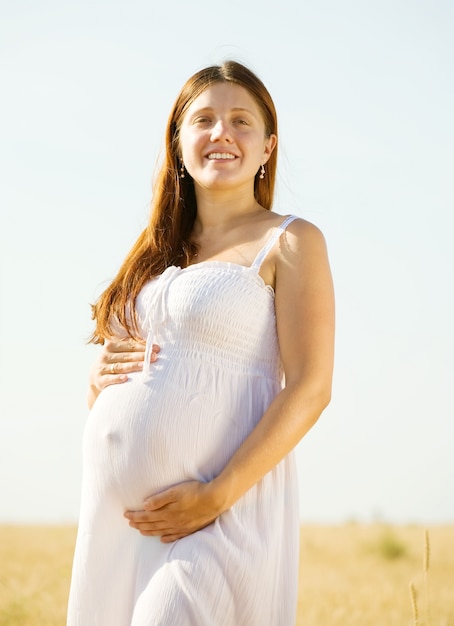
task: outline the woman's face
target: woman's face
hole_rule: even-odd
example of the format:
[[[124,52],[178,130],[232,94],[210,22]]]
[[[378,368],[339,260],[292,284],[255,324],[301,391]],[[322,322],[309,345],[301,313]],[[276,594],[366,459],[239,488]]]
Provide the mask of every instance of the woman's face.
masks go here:
[[[276,135],[266,137],[264,120],[260,109],[254,99],[244,87],[226,82],[219,82],[209,87],[192,102],[183,119],[180,130],[180,145],[181,157],[187,170],[194,180],[196,187],[214,190],[222,190],[233,189],[240,186],[253,186],[255,176],[261,165],[267,161],[276,144]]]

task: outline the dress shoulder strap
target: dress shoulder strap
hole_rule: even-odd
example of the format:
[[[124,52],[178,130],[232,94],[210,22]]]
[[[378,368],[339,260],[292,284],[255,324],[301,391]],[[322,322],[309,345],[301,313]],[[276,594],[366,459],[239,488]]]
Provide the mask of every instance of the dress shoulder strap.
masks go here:
[[[251,266],[251,268],[255,268],[258,272],[264,260],[274,245],[282,234],[286,229],[290,223],[297,219],[297,216],[291,215],[286,217],[282,223],[277,227],[275,229],[268,240],[262,248],[258,253],[254,261]]]

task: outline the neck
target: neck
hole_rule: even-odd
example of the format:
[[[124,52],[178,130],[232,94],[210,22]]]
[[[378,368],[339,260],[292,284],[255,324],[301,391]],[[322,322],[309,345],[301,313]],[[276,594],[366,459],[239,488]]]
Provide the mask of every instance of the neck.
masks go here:
[[[194,234],[201,234],[209,230],[222,230],[230,228],[232,225],[249,220],[251,216],[264,210],[256,201],[253,194],[248,189],[248,192],[240,191],[236,193],[230,190],[223,193],[219,191],[215,192],[208,190],[196,191],[197,205],[197,214],[194,225]]]

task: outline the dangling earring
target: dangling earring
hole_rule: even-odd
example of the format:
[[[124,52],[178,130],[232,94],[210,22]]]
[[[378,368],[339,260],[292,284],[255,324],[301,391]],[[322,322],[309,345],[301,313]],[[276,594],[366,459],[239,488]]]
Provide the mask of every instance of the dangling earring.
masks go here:
[[[260,177],[260,179],[264,179],[265,175],[265,168],[263,163],[261,166],[260,173],[259,179]]]
[[[180,173],[180,177],[181,179],[185,178],[185,167],[183,162],[181,162]]]

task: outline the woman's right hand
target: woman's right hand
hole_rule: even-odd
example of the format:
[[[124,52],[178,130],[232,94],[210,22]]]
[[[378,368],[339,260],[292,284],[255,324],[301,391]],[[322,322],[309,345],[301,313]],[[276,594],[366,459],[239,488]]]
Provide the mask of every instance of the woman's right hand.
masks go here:
[[[89,393],[88,402],[90,408],[101,391],[106,387],[113,384],[119,384],[125,382],[128,378],[128,374],[142,370],[145,354],[145,342],[137,341],[130,338],[118,339],[106,340],[99,355],[93,364],[90,371],[89,378]],[[154,344],[152,350],[150,361],[155,362],[160,349],[159,346]]]

